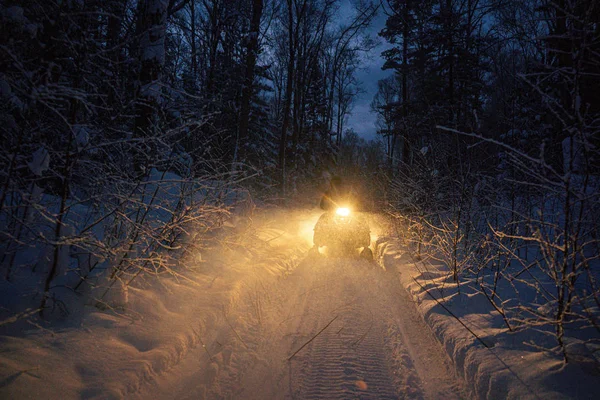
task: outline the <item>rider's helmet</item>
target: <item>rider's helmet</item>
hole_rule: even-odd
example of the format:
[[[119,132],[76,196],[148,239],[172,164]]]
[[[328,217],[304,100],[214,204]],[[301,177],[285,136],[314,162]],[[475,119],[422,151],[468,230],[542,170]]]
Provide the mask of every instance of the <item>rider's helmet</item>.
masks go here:
[[[350,187],[344,182],[340,176],[332,176],[330,183],[330,189],[327,194],[336,206],[347,203],[350,199]]]

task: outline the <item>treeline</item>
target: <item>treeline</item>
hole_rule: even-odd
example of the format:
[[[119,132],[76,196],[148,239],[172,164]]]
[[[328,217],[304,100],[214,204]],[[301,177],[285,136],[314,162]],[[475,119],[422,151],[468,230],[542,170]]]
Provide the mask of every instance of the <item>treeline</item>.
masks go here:
[[[97,146],[107,141],[127,142],[127,150],[106,160],[140,176],[152,166],[164,168],[164,160],[178,154],[196,173],[208,170],[262,175],[254,182],[284,193],[290,184],[333,165],[344,131],[344,124],[358,90],[355,74],[361,54],[374,45],[365,32],[377,10],[377,6],[368,1],[343,2],[339,0],[252,0],[165,0],[93,1],[7,1],[2,3],[2,60],[0,64],[3,102],[1,112],[3,149],[16,149],[2,156],[3,169],[11,172],[4,179],[5,187],[12,178],[11,158],[28,158],[40,145],[49,152],[52,169],[58,176],[52,186],[60,186],[61,176],[75,167],[73,152],[82,157],[85,150],[80,143],[84,138],[87,146]]]
[[[576,129],[583,136],[575,139],[587,150],[598,146],[597,117],[600,111],[600,95],[598,91],[598,46],[600,11],[598,2],[593,0],[561,1],[534,0],[528,1],[451,0],[433,1],[398,0],[387,2],[388,20],[380,35],[393,45],[383,55],[386,61],[384,67],[395,72],[393,76],[379,82],[379,90],[372,103],[372,109],[379,114],[379,132],[385,137],[389,162],[411,165],[424,147],[436,154],[438,171],[456,171],[467,154],[467,146],[474,141],[437,129],[439,125],[465,132],[485,132],[487,138],[500,140],[531,155],[539,155],[540,145],[544,146],[544,159],[557,170],[564,171],[565,138],[574,138]],[[469,158],[489,165],[490,158],[497,155],[487,147],[483,145],[478,152],[469,152]],[[592,153],[585,151],[586,166],[597,171],[599,159]]]
[[[229,218],[232,208],[251,210],[254,195],[270,200],[292,197],[340,161],[344,124],[359,87],[355,75],[362,53],[373,47],[366,31],[378,8],[369,1],[313,0],[95,0],[7,1],[0,3],[0,271],[3,284],[15,292],[8,298],[24,298],[3,310],[0,318],[22,312],[25,307],[44,313],[49,310],[68,312],[65,300],[74,292],[89,291],[100,306],[113,308],[112,292],[125,291],[141,275],[179,274],[178,268],[187,257],[200,257],[209,236]]]
[[[420,256],[441,260],[448,266],[454,283],[475,287],[488,301],[510,331],[533,329],[545,334],[533,346],[552,348],[567,362],[572,358],[567,343],[574,338],[597,344],[600,330],[600,266],[598,262],[600,229],[600,2],[593,0],[506,0],[452,0],[430,1],[396,0],[387,2],[388,20],[380,34],[392,45],[384,54],[386,67],[395,73],[379,83],[379,90],[371,105],[378,114],[379,133],[384,137],[391,183],[388,193],[390,212],[407,226],[407,236]]]

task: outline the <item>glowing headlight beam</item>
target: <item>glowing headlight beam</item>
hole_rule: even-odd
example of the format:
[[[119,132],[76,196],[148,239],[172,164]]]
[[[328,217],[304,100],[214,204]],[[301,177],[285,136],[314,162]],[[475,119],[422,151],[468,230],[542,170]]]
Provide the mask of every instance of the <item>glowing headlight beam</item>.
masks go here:
[[[346,217],[349,216],[350,212],[350,209],[348,208],[339,208],[336,210],[336,214],[342,216],[342,217]]]

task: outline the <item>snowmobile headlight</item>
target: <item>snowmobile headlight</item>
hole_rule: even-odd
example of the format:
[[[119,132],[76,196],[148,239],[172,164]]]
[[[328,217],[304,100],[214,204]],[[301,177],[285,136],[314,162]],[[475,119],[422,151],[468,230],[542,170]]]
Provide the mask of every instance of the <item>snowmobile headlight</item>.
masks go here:
[[[348,208],[343,207],[341,208],[337,208],[336,213],[338,215],[344,217],[346,217],[350,215],[350,209]]]

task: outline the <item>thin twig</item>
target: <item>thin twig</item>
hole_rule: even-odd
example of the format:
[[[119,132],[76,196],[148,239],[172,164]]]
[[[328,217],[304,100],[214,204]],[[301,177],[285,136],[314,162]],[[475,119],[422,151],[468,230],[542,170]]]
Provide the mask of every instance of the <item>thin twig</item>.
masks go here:
[[[224,308],[223,309],[223,314],[226,322],[238,339],[244,346],[247,349],[249,349],[248,345],[247,345],[234,328],[229,321],[225,313]]]
[[[37,313],[42,310],[40,309],[42,308],[33,309],[29,308],[24,311],[15,315],[4,320],[0,321],[0,326],[7,324],[13,323],[20,319],[26,318]]]
[[[337,319],[339,315],[336,315],[335,317],[316,334],[309,340],[305,343],[296,351],[290,356],[286,360],[289,361],[299,352],[310,343],[317,337],[326,329]]]

